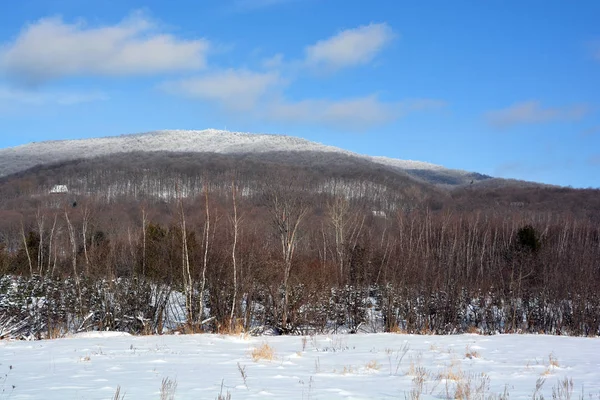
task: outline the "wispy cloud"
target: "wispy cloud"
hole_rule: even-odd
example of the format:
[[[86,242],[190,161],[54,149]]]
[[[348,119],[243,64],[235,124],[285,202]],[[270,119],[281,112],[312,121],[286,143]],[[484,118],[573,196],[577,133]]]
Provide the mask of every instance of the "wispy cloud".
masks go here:
[[[488,112],[485,116],[489,123],[500,128],[509,128],[517,125],[530,124],[535,124],[559,121],[574,121],[582,119],[590,110],[589,106],[582,104],[563,107],[542,107],[539,101],[529,101],[515,104],[509,107],[502,109]]]
[[[282,84],[282,80],[277,72],[268,72],[262,73],[243,70],[228,69],[211,73],[203,76],[165,83],[160,87],[170,93],[211,101],[215,101],[224,108],[232,110],[249,110],[254,108],[262,97],[266,95],[272,88]]]
[[[278,69],[282,68],[285,64],[284,60],[284,56],[282,53],[278,53],[271,57],[266,58],[262,60],[262,66],[266,69]]]
[[[401,102],[383,102],[375,95],[348,99],[334,100],[312,99],[295,102],[283,101],[268,104],[263,112],[266,119],[304,124],[321,124],[353,130],[364,130],[388,123],[414,112],[439,108],[444,106],[443,102],[429,99],[409,100]]]
[[[322,125],[356,131],[364,130],[389,123],[415,112],[438,109],[445,106],[444,102],[433,99],[415,99],[400,101],[382,101],[377,94],[370,94],[338,99],[317,98],[293,99],[287,96],[286,89],[303,73],[307,72],[307,67],[323,71],[334,71],[338,69],[368,63],[396,36],[386,23],[363,26],[341,32],[334,36],[306,48],[304,58],[296,61],[286,61],[285,56],[280,53],[261,61],[262,70],[256,71],[245,69],[217,69],[191,78],[169,81],[159,86],[163,90],[172,94],[200,100],[209,105],[216,105],[226,114],[236,118],[258,119],[265,121],[290,123],[300,125]]]
[[[57,17],[42,19],[25,27],[15,40],[0,47],[0,70],[12,79],[24,84],[35,85],[66,76],[91,76],[152,74],[203,68],[206,63],[206,54],[210,45],[206,39],[181,39],[169,34],[158,32],[157,25],[143,14],[138,13],[115,25],[91,27],[82,22],[70,24]]]
[[[334,71],[343,68],[370,63],[382,49],[388,45],[396,35],[390,26],[385,23],[367,25],[352,29],[345,30],[327,39],[320,41],[313,45],[309,46],[305,49],[306,65],[312,68],[328,71]]]
[[[0,104],[19,105],[41,106],[50,105],[60,105],[65,106],[91,102],[108,100],[109,97],[104,93],[98,91],[86,92],[47,91],[31,91],[5,87],[0,87]]]

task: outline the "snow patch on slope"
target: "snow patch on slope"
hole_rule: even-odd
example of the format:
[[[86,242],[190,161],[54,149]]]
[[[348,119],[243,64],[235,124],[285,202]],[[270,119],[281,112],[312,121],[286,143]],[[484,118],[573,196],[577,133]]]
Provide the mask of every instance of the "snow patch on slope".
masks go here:
[[[369,158],[373,161],[382,164],[387,165],[401,169],[406,170],[421,170],[440,171],[444,171],[448,169],[443,166],[421,161],[405,160],[386,157],[380,156],[374,156]]]

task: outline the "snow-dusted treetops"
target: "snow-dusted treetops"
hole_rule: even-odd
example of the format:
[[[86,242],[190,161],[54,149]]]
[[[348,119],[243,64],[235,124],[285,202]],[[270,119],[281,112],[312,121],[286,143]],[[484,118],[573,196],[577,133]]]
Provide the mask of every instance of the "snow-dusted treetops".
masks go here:
[[[52,141],[33,143],[11,148],[0,149],[0,176],[6,176],[38,165],[85,158],[91,158],[119,153],[140,152],[206,153],[229,154],[286,153],[313,153],[326,157],[333,154],[346,156],[388,167],[406,173],[415,178],[438,184],[462,184],[489,179],[489,176],[458,170],[448,169],[438,165],[424,162],[363,155],[299,138],[281,135],[257,134],[243,133],[209,129],[201,131],[168,130],[129,135],[89,139]]]

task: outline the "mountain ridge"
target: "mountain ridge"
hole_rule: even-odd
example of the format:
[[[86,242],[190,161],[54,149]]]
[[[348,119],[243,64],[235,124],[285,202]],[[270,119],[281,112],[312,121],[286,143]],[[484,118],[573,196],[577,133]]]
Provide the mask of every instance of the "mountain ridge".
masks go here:
[[[203,130],[163,130],[140,133],[84,139],[70,139],[36,142],[8,148],[0,149],[0,177],[23,171],[38,165],[84,158],[90,158],[118,153],[154,151],[232,154],[280,152],[301,152],[334,153],[355,157],[408,173],[413,178],[436,184],[464,184],[470,181],[479,181],[491,178],[485,175],[467,171],[451,169],[438,165],[426,162],[366,155],[288,135],[244,133],[212,129]]]

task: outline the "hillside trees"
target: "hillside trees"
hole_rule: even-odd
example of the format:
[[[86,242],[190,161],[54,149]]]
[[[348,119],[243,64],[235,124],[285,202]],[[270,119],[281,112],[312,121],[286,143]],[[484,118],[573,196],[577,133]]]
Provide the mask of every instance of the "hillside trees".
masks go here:
[[[51,304],[67,304],[83,318],[95,311],[84,327],[126,327],[135,331],[161,332],[164,327],[173,328],[184,321],[208,331],[232,329],[235,321],[241,321],[247,330],[271,327],[283,332],[325,332],[339,329],[404,330],[410,332],[459,332],[475,327],[487,332],[508,331],[590,334],[599,331],[600,287],[600,238],[598,221],[585,200],[586,212],[555,209],[554,195],[572,199],[570,192],[551,190],[540,211],[527,202],[544,198],[543,191],[519,192],[524,206],[510,207],[511,190],[456,192],[439,197],[439,204],[431,207],[432,191],[391,176],[363,171],[330,169],[323,163],[318,171],[302,165],[295,169],[269,161],[252,160],[242,168],[228,157],[216,157],[206,162],[192,157],[170,159],[147,172],[142,161],[138,167],[123,160],[120,169],[103,166],[99,160],[91,163],[99,169],[40,170],[38,178],[25,185],[9,180],[0,181],[0,272],[19,280],[23,292],[53,299]],[[53,173],[73,187],[74,192],[60,197],[32,193],[32,182],[49,183],[43,175]],[[55,324],[68,320],[66,312],[38,316],[40,324],[51,315]],[[5,307],[7,294],[0,290],[0,311],[7,312]],[[592,191],[580,195],[596,205]],[[74,295],[75,301],[66,301],[62,295]],[[17,312],[34,308],[27,304]],[[3,184],[14,188],[5,193]]]
[[[270,214],[272,225],[280,242],[281,250],[283,273],[283,300],[281,308],[281,321],[283,330],[289,327],[288,313],[290,290],[290,276],[292,268],[294,255],[301,237],[300,227],[308,211],[308,202],[306,197],[305,188],[295,186],[300,183],[295,175],[287,177],[282,177],[278,180],[267,183],[263,190],[264,196],[264,203]]]

